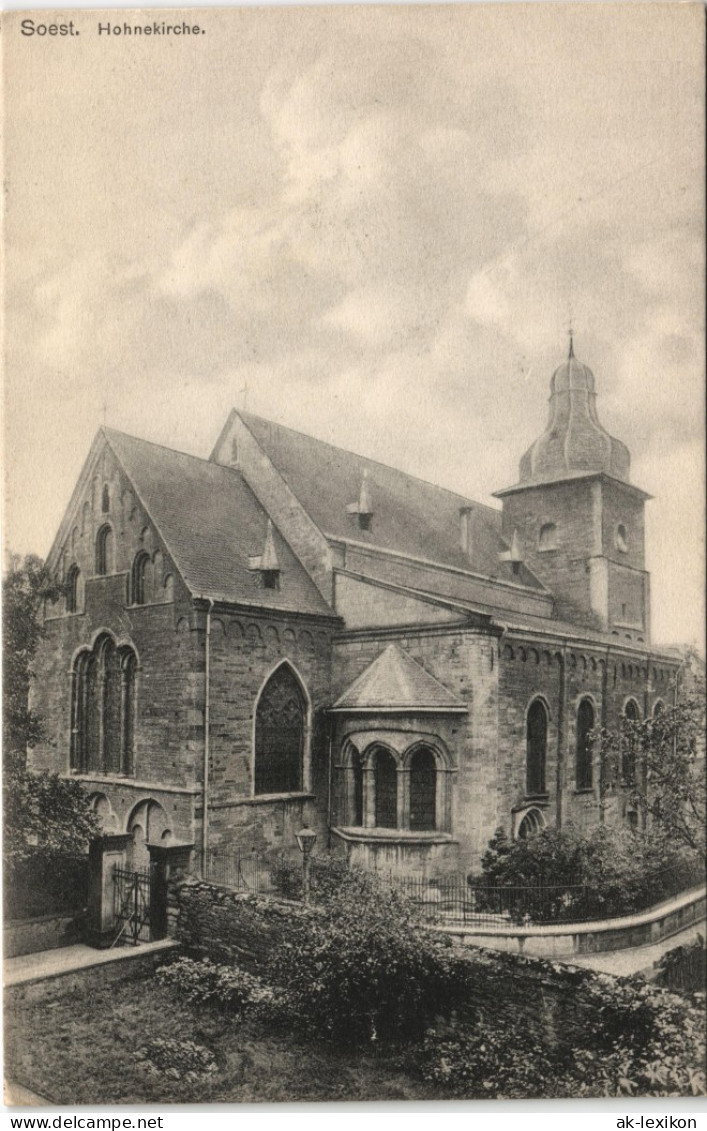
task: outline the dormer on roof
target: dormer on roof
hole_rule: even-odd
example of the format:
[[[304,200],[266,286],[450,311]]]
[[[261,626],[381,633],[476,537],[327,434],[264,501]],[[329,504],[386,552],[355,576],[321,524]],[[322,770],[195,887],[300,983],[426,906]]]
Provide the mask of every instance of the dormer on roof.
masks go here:
[[[512,535],[510,549],[499,554],[499,559],[510,563],[514,574],[518,573],[523,559],[520,545],[520,541],[517,529],[514,529]]]
[[[248,570],[258,574],[263,588],[274,589],[279,588],[280,566],[275,547],[272,521],[268,518],[265,540],[261,555],[249,557]]]
[[[353,503],[348,504],[346,508],[347,514],[357,516],[359,529],[366,531],[370,530],[372,520],[374,513],[372,505],[366,470],[364,469],[361,482],[358,501]]]

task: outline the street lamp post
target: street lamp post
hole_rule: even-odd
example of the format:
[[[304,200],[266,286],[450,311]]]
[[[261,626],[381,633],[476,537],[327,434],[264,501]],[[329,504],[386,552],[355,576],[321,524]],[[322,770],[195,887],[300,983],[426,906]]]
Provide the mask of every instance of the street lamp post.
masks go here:
[[[317,834],[306,825],[295,834],[298,846],[302,854],[303,882],[303,903],[310,903],[310,878],[311,856],[312,850],[317,838]]]

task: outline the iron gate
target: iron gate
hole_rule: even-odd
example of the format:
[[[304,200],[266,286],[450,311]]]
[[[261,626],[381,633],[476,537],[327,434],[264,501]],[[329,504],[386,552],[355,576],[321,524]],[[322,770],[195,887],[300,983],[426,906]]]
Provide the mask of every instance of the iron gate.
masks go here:
[[[137,870],[124,868],[117,865],[113,869],[114,885],[114,905],[116,934],[112,946],[122,943],[129,943],[133,945],[150,940],[150,909],[152,889],[152,875],[150,869]]]

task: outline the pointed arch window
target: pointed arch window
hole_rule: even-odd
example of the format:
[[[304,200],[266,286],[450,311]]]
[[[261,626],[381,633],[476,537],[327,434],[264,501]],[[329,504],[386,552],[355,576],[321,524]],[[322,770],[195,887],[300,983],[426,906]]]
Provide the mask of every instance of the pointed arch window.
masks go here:
[[[102,492],[102,502],[101,507],[102,513],[108,513],[110,509],[110,494],[108,484],[104,484]]]
[[[626,703],[624,709],[624,718],[629,725],[625,728],[623,737],[621,767],[623,784],[629,786],[635,785],[636,779],[636,742],[632,724],[639,722],[639,713],[637,705],[634,700],[630,699]]]
[[[70,765],[75,772],[120,775],[131,775],[134,771],[134,724],[136,700],[135,691],[137,664],[135,653],[128,647],[118,649],[111,637],[106,634],[98,639],[92,651],[81,652],[75,661],[72,676]]]
[[[593,784],[592,747],[590,736],[594,726],[594,709],[590,699],[584,699],[580,702],[577,714],[576,733],[576,789],[591,789]]]
[[[104,576],[112,572],[114,567],[113,563],[114,551],[114,538],[112,529],[109,524],[104,524],[99,530],[96,539],[96,574],[99,576]]]
[[[546,793],[546,765],[548,720],[546,708],[540,700],[535,700],[531,705],[528,711],[526,733],[526,786],[527,794],[531,796]]]
[[[75,564],[70,567],[68,572],[65,585],[66,599],[66,609],[68,613],[76,613],[80,607],[80,571],[78,566]]]
[[[423,747],[414,752],[410,762],[410,831],[433,831],[436,827],[436,808],[437,772],[434,754],[429,748]]]
[[[361,755],[358,751],[354,751],[351,756],[352,784],[352,822],[354,826],[359,827],[363,826],[364,820],[363,779],[363,768]]]
[[[254,793],[259,794],[297,792],[303,789],[303,765],[306,725],[306,703],[298,680],[288,665],[283,664],[272,675],[261,692],[256,711]]]
[[[147,573],[150,562],[149,555],[144,551],[140,551],[136,556],[133,562],[131,577],[131,588],[132,604],[137,605],[142,605],[147,603]]]
[[[396,828],[398,823],[397,816],[397,769],[395,760],[390,752],[381,748],[376,751],[374,757],[375,789],[375,826],[379,828]]]

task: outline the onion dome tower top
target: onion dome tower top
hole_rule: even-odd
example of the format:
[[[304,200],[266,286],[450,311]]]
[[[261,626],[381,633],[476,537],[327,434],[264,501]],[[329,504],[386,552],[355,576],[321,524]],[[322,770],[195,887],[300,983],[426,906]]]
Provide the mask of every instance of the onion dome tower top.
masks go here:
[[[529,485],[563,479],[579,474],[602,472],[629,483],[630,455],[627,446],[608,434],[597,417],[595,379],[592,371],[575,357],[571,333],[567,360],[555,370],[551,380],[550,413],[546,429],[521,458],[519,468],[520,483]]]

